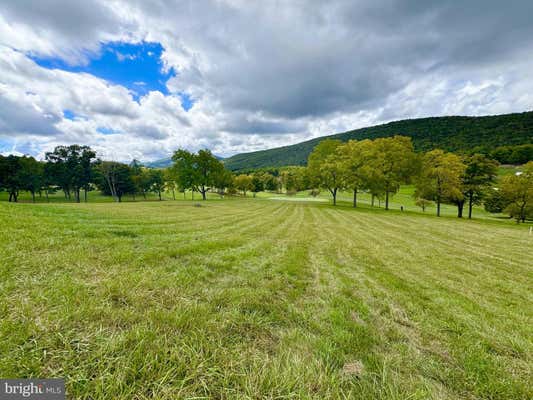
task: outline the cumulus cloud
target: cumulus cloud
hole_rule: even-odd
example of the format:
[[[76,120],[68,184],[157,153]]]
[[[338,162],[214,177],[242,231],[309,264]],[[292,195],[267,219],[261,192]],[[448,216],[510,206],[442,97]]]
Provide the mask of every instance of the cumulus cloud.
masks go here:
[[[0,6],[0,135],[16,138],[21,143],[33,142],[32,151],[43,151],[63,141],[82,142],[96,147],[101,153],[118,159],[162,157],[181,146],[196,149],[205,146],[222,155],[288,144],[318,136],[397,119],[450,114],[477,115],[532,110],[533,27],[530,21],[533,3],[527,0],[510,0],[503,4],[494,0],[474,0],[460,4],[452,0],[307,1],[253,2],[242,0],[184,1],[128,0],[72,2],[64,0],[6,0]],[[104,43],[114,41],[134,43],[143,40],[162,44],[162,69],[177,72],[165,84],[169,92],[150,91],[136,100],[133,91],[115,82],[108,82],[92,74],[44,68],[34,63],[29,56],[57,57],[72,65],[80,65],[97,56]],[[181,106],[181,95],[186,93],[195,103],[187,113]],[[105,127],[119,133],[104,136],[97,128]],[[66,119],[63,112],[70,109],[78,118]]]

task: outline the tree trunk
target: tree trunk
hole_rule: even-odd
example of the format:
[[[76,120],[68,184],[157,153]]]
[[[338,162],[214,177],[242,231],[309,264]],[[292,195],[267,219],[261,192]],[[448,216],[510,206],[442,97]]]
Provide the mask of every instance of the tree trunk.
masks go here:
[[[441,217],[440,216],[440,205],[441,207],[440,199],[437,199],[437,216]]]
[[[122,195],[117,194],[118,202],[120,203],[122,200]]]
[[[206,192],[205,188],[202,188],[202,193],[201,191],[202,195],[202,199],[205,200],[206,200]]]
[[[473,200],[473,194],[471,191],[469,194],[468,217],[470,219],[472,218]]]
[[[47,203],[49,202],[49,198],[48,195],[49,197],[48,189],[46,189],[45,192],[46,199]]]
[[[161,195],[161,191],[158,191],[159,201],[163,200],[162,199]]]
[[[32,203],[35,203],[35,192],[33,191],[31,192],[32,198]]]
[[[146,192],[143,190],[142,192],[144,200],[146,200]]]
[[[173,200],[176,200],[175,194],[175,190],[173,188],[172,190]]]
[[[353,207],[356,208],[357,206],[357,191],[356,187],[353,191]]]
[[[375,196],[376,195],[372,194],[371,199],[371,206],[374,207],[375,203]]]
[[[335,188],[335,190],[334,188],[332,192],[333,198],[333,205],[336,206],[336,200],[337,192],[337,188]]]
[[[88,192],[87,188],[84,188],[84,202],[87,203],[88,199]]]
[[[458,212],[458,218],[462,218],[463,214],[464,203],[464,199],[463,201],[457,202]]]
[[[386,190],[385,206],[385,210],[389,210],[389,192],[387,191]]]

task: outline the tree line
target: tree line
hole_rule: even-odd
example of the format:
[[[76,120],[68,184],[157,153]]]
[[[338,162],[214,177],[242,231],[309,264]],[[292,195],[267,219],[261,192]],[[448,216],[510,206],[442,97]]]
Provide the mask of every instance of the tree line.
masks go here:
[[[492,204],[491,212],[506,212],[520,222],[533,217],[533,162],[526,163],[521,174],[505,176],[496,186],[498,162],[483,154],[459,155],[438,149],[422,153],[415,153],[411,139],[403,135],[372,140],[367,139],[360,141],[351,140],[345,143],[338,140],[325,140],[319,143],[310,154],[307,168],[311,186],[325,188],[330,192],[335,205],[337,194],[340,190],[351,190],[353,194],[353,206],[357,207],[357,195],[360,190],[371,194],[373,203],[374,198],[383,198],[385,202],[385,209],[389,210],[389,200],[403,184],[414,184],[416,204],[424,210],[431,202],[435,202],[437,215],[441,216],[441,207],[443,203],[454,204],[457,208],[457,216],[461,219],[466,204],[468,211],[468,218],[472,218],[473,205],[484,203]]]
[[[172,155],[173,165],[165,169],[146,169],[136,159],[128,164],[112,161],[101,161],[90,147],[77,145],[59,146],[46,154],[43,162],[27,156],[0,156],[0,189],[9,193],[9,201],[17,201],[20,191],[30,192],[34,202],[36,195],[44,196],[61,191],[65,198],[80,202],[82,197],[87,202],[87,192],[96,189],[120,202],[124,195],[141,196],[145,199],[148,193],[155,193],[161,201],[163,192],[169,192],[176,199],[176,192],[198,194],[206,201],[208,192],[233,195],[239,191],[244,195],[265,191],[278,192],[284,191],[290,195],[306,189],[314,197],[324,190],[329,191],[336,206],[338,192],[349,190],[353,195],[353,206],[357,207],[358,193],[370,193],[372,207],[376,200],[383,201],[388,211],[391,197],[397,193],[401,185],[413,184],[415,202],[424,212],[428,205],[435,203],[437,215],[441,216],[441,204],[454,204],[457,208],[457,216],[462,217],[465,206],[471,219],[474,205],[483,204],[489,212],[506,212],[520,222],[533,215],[533,162],[526,163],[521,174],[506,176],[500,182],[496,182],[498,162],[485,154],[460,155],[438,149],[423,153],[415,151],[410,137],[395,136],[385,138],[343,141],[330,139],[322,140],[309,155],[307,167],[299,166],[265,169],[251,173],[234,175],[208,150],[201,150],[195,153],[180,149]]]

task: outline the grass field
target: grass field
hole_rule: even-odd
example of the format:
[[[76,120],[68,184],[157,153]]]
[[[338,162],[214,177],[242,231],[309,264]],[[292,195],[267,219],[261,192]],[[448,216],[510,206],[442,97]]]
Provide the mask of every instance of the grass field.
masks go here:
[[[68,204],[0,204],[0,377],[66,377],[69,398],[102,399],[168,399],[191,398],[248,399],[350,398],[361,399],[528,399],[533,396],[533,239],[526,226],[489,218],[472,221],[380,209],[336,207],[326,204],[258,199],[208,201],[196,208],[188,201]]]

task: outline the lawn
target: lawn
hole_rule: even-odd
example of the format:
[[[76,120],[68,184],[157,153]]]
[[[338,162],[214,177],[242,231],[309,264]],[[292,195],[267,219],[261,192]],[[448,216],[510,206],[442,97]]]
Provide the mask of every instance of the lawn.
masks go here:
[[[526,226],[487,218],[470,221],[419,213],[363,207],[354,209],[343,203],[339,208],[320,202],[274,201],[264,198],[203,201],[200,208],[188,201],[64,204],[0,204],[0,377],[66,377],[68,398],[101,399],[144,399],[217,398],[222,399],[299,398],[402,399],[530,399],[533,395],[533,237]]]

